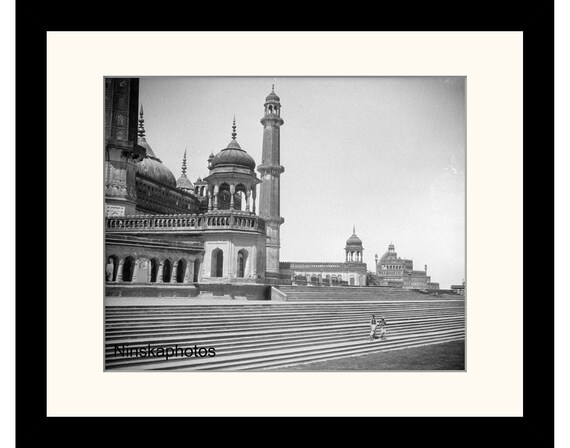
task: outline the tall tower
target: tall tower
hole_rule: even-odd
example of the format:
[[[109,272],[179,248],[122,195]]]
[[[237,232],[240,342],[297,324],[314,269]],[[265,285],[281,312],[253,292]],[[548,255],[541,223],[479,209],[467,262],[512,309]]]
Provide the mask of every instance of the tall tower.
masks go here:
[[[264,116],[260,121],[264,127],[263,134],[262,163],[257,168],[262,180],[260,191],[259,214],[265,220],[267,237],[266,250],[266,272],[279,274],[280,225],[285,221],[280,215],[280,176],[284,171],[284,167],[280,165],[280,127],[284,122],[280,116],[280,98],[276,95],[272,85],[272,92],[265,98],[264,111]]]

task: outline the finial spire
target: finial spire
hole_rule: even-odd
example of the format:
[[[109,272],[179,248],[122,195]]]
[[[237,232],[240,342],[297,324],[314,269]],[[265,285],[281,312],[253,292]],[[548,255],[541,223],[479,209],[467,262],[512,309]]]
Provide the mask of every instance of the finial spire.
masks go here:
[[[139,116],[138,132],[138,136],[144,138],[145,136],[144,122],[143,113],[143,106],[141,102],[141,104]]]
[[[186,154],[187,148],[185,148],[184,157],[183,155],[182,170],[182,175],[185,176],[186,174],[186,168],[187,170],[186,161]]]
[[[272,93],[276,93],[274,91],[274,84],[272,84]]]
[[[353,223],[353,234],[355,234],[355,226]]]
[[[236,126],[235,113],[234,116],[232,128],[232,139],[235,140],[237,135],[236,128]]]

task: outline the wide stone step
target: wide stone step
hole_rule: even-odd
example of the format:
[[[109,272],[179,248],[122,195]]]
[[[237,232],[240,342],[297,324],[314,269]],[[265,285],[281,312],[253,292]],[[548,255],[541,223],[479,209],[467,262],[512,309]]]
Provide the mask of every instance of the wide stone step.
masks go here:
[[[155,327],[149,326],[138,329],[125,329],[112,331],[106,330],[106,337],[110,340],[117,338],[135,337],[142,338],[153,335],[162,336],[188,334],[208,334],[214,332],[219,332],[227,334],[234,334],[245,335],[254,330],[265,333],[270,332],[297,331],[302,329],[309,330],[320,327],[333,328],[341,328],[347,326],[369,328],[368,322],[364,319],[357,320],[349,317],[330,319],[301,321],[297,320],[245,322],[240,324],[224,325],[220,323],[197,323],[193,325],[183,325],[163,327],[159,326]],[[440,314],[436,316],[409,316],[397,319],[392,319],[387,323],[390,327],[407,322],[412,323],[419,323],[431,321],[440,321],[462,317],[461,315],[444,315]]]
[[[196,345],[200,347],[216,347],[216,359],[234,359],[231,357],[257,354],[263,357],[276,349],[287,350],[319,346],[325,343],[346,343],[351,341],[360,343],[367,342],[368,332],[361,329],[357,329],[350,332],[343,331],[332,334],[325,332],[300,335],[296,333],[288,339],[274,339],[258,341],[237,340],[233,342],[221,341],[214,338],[206,339],[199,342],[192,340],[188,346],[192,347]],[[397,342],[411,337],[428,339],[436,335],[448,332],[464,332],[464,326],[462,322],[455,322],[444,326],[429,326],[392,329],[389,333],[390,340]],[[156,364],[156,362],[164,362],[159,358],[135,358],[125,358],[113,359],[114,348],[109,346],[107,352],[107,366],[143,365]],[[176,344],[171,341],[169,345],[155,343],[154,346],[172,346]],[[145,346],[149,342],[137,346],[129,344],[132,348]],[[176,342],[180,347],[184,346],[184,342],[181,340]],[[198,362],[200,366],[204,362]]]
[[[305,362],[310,359],[318,359],[323,356],[345,356],[390,349],[401,348],[419,344],[427,344],[442,340],[455,339],[455,340],[464,338],[464,333],[462,329],[446,331],[446,330],[431,334],[428,338],[425,334],[416,334],[398,338],[392,337],[385,341],[360,341],[340,342],[317,345],[312,345],[302,348],[297,347],[283,348],[246,354],[236,354],[224,356],[222,360],[219,356],[208,358],[194,358],[186,360],[177,360],[161,361],[145,367],[146,369],[159,370],[187,370],[230,369],[235,370],[256,368],[260,366],[281,365],[285,363],[292,363]],[[138,366],[122,367],[126,370],[141,368]]]
[[[291,328],[286,331],[272,332],[255,329],[248,330],[249,334],[237,333],[203,333],[199,335],[179,335],[165,338],[160,335],[153,335],[147,338],[130,338],[110,339],[106,340],[106,352],[111,353],[116,345],[127,345],[133,348],[141,347],[151,344],[157,346],[163,345],[188,344],[209,345],[219,347],[224,347],[254,343],[259,347],[265,344],[289,342],[296,340],[303,340],[316,339],[320,337],[344,337],[352,335],[359,337],[368,335],[370,331],[368,327],[353,325],[350,326],[324,327],[314,327],[308,330]],[[464,319],[456,319],[445,322],[427,322],[420,325],[415,324],[391,326],[389,332],[395,334],[408,331],[423,332],[452,327],[464,327]]]
[[[160,369],[203,370],[214,369],[223,370],[262,369],[316,360],[347,356],[381,350],[392,350],[450,340],[459,340],[465,337],[465,300],[415,300],[318,302],[309,300],[301,303],[277,302],[225,304],[160,305],[105,306],[105,345],[106,368],[112,370],[143,370]],[[115,356],[115,346],[125,345],[132,350],[148,346],[174,347],[177,343],[180,347],[215,347],[217,356],[205,358],[172,358],[166,362],[163,358],[136,358]],[[387,316],[388,341],[368,341],[370,314]]]

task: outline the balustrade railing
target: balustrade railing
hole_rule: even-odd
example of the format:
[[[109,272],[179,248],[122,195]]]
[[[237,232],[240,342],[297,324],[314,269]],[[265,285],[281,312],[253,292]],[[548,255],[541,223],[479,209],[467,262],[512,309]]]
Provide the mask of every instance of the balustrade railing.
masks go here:
[[[224,213],[217,212],[217,213],[178,215],[148,215],[114,216],[106,218],[106,232],[145,231],[176,230],[185,231],[202,231],[210,229],[225,229],[259,231],[265,231],[265,221],[257,216],[247,213],[232,212]]]

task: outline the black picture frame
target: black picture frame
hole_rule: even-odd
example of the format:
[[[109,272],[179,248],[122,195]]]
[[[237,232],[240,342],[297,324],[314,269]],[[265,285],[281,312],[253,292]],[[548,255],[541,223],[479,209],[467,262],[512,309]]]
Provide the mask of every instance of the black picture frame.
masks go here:
[[[530,274],[530,264],[540,245],[540,258],[548,264],[554,257],[554,1],[511,2],[482,0],[477,2],[410,2],[346,8],[331,3],[310,13],[291,4],[266,5],[256,8],[235,4],[230,7],[207,5],[196,6],[164,3],[149,8],[139,3],[127,2],[105,4],[56,1],[40,3],[20,1],[16,4],[16,394],[16,441],[19,446],[32,445],[38,439],[47,444],[78,446],[88,440],[102,446],[145,446],[169,443],[175,438],[185,444],[198,443],[198,434],[204,434],[214,442],[221,440],[219,432],[241,442],[245,431],[256,439],[264,432],[282,439],[303,440],[301,424],[320,439],[329,435],[347,434],[354,441],[371,441],[394,446],[419,446],[455,447],[466,442],[490,446],[511,446],[522,442],[538,447],[554,446],[554,270],[546,270],[538,276]],[[41,260],[47,260],[46,231],[47,204],[44,188],[46,184],[46,32],[51,31],[193,31],[522,31],[524,41],[524,351],[524,417],[411,417],[259,418],[81,417],[46,417],[46,288],[47,274]],[[510,258],[498,248],[494,256],[504,262]],[[540,327],[540,338],[532,337],[526,329]],[[127,9],[132,13],[127,20],[123,14]],[[160,391],[140,391],[144,394]]]

